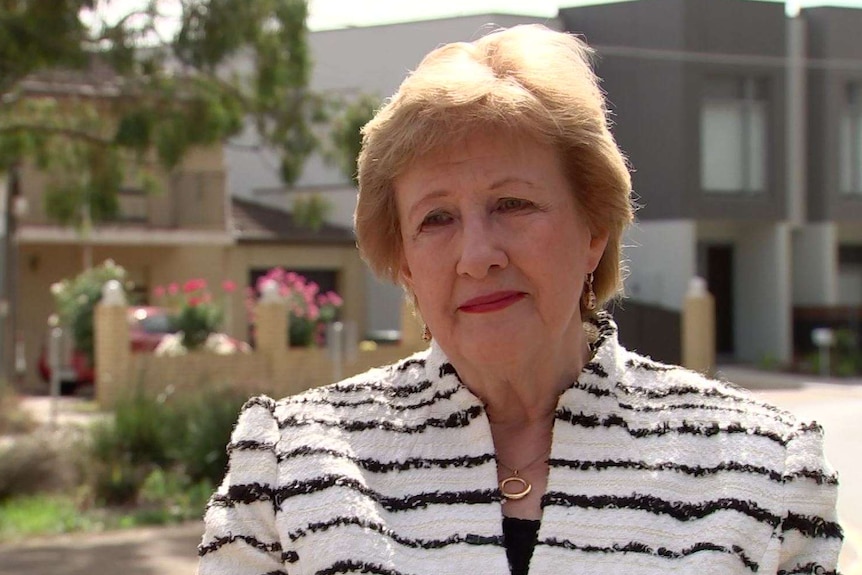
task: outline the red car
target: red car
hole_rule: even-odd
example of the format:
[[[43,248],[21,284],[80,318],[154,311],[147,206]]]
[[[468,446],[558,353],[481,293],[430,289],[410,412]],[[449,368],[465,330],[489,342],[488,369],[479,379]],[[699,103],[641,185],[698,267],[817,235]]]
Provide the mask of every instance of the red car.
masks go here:
[[[130,347],[134,352],[153,352],[164,335],[177,332],[167,310],[163,308],[147,306],[131,306],[128,310]],[[60,371],[61,392],[66,393],[74,392],[77,386],[94,383],[94,371],[86,354],[72,348],[71,337],[64,335],[60,343],[61,366]],[[44,346],[38,362],[38,369],[43,380],[47,382],[51,381],[51,367],[48,360],[47,346]]]

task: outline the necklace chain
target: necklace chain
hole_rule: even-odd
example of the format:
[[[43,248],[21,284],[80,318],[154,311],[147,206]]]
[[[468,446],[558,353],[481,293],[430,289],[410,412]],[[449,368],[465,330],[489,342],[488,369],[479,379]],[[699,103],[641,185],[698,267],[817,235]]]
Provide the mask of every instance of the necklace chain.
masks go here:
[[[531,467],[550,454],[550,448],[529,463],[519,469],[508,466],[497,458],[497,463],[501,466],[511,471],[512,475],[503,479],[499,483],[499,488],[502,496],[507,500],[517,500],[522,499],[528,495],[532,489],[532,484],[521,476],[519,471],[523,471]],[[516,491],[507,491],[506,486],[510,484],[516,484],[520,485],[520,490]]]

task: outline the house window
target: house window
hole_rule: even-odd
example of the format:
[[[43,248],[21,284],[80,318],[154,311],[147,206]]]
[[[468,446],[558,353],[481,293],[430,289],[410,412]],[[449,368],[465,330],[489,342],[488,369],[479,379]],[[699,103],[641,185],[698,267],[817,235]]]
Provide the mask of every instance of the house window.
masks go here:
[[[710,77],[706,82],[702,103],[700,123],[701,145],[701,188],[707,193],[762,193],[766,188],[768,104],[766,98],[765,82],[754,78]]]
[[[855,82],[847,85],[840,121],[840,172],[841,192],[845,194],[862,196],[862,82]]]
[[[146,190],[142,188],[132,187],[122,187],[117,191],[118,211],[114,220],[121,222],[147,222],[149,215],[148,200],[149,202],[148,194]]]

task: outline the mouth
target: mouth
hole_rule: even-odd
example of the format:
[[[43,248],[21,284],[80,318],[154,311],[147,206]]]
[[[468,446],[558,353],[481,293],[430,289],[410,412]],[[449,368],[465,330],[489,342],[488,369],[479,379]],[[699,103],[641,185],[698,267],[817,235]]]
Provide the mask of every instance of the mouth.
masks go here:
[[[458,310],[465,313],[488,313],[504,309],[518,302],[526,297],[527,293],[516,291],[500,291],[470,299],[459,306]]]

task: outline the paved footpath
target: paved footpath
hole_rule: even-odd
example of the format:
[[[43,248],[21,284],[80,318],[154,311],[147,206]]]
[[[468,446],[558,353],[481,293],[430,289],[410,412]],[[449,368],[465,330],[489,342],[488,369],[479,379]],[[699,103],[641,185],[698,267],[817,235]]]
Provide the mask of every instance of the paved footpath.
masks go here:
[[[96,535],[90,534],[78,534],[36,539],[12,545],[0,545],[0,575],[88,575],[104,573],[127,575],[195,575],[197,563],[196,548],[200,540],[204,525],[196,522],[178,526],[115,531]]]

